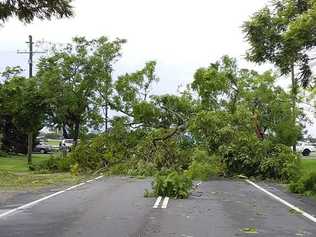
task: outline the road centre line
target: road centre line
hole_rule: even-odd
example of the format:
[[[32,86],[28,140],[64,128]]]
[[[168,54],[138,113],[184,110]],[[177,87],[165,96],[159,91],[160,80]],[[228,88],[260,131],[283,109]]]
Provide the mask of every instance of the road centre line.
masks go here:
[[[316,218],[314,216],[310,214],[305,212],[299,208],[282,199],[274,194],[261,187],[253,182],[249,180],[246,180],[246,182],[254,186],[255,187],[268,195],[273,198],[285,205],[294,210],[302,214],[302,215],[315,223],[316,223]]]
[[[159,196],[154,204],[153,208],[156,208],[154,209],[158,208],[159,205],[162,198],[163,197]]]
[[[0,219],[11,214],[13,214],[18,211],[26,209],[36,205],[37,204],[46,200],[54,197],[61,194],[81,186],[87,183],[89,183],[95,180],[97,180],[103,177],[104,176],[100,176],[96,178],[83,182],[77,185],[75,185],[64,190],[62,190],[47,196],[40,199],[34,201],[21,206],[8,211],[1,214],[0,215]]]
[[[169,197],[165,197],[162,204],[162,209],[168,208],[167,207],[169,199]]]

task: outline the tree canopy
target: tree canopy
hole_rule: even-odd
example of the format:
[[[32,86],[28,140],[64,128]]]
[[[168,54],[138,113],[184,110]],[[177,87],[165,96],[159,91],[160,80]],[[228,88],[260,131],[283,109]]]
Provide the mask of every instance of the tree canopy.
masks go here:
[[[88,125],[91,127],[99,125],[102,121],[98,102],[104,97],[98,98],[100,94],[109,93],[111,88],[111,80],[112,64],[120,54],[121,44],[126,41],[118,39],[114,41],[109,41],[105,36],[98,39],[89,41],[84,38],[74,38],[73,44],[69,44],[59,50],[55,48],[50,56],[42,58],[39,63],[37,76],[41,84],[42,89],[46,95],[50,104],[48,125],[62,128],[64,137],[71,137],[77,140],[80,134],[80,129],[81,125]]]
[[[67,17],[71,17],[73,14],[72,0],[5,0],[0,2],[0,21],[5,22],[11,17],[16,17],[23,22],[28,23],[32,22],[35,18],[44,19],[50,19],[53,17],[62,18]]]
[[[282,74],[290,74],[293,64],[299,68],[299,80],[304,87],[308,86],[311,79],[312,73],[309,62],[315,59],[309,54],[313,51],[316,44],[316,0],[277,0],[272,2],[271,6],[266,6],[258,11],[244,24],[243,29],[246,35],[247,40],[251,46],[247,54],[248,59],[255,62],[260,63],[268,61],[276,65],[280,70]]]

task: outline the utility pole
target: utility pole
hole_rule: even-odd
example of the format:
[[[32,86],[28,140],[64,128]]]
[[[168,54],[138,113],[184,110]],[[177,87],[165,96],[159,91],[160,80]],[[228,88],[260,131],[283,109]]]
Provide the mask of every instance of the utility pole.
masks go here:
[[[39,52],[41,51],[33,51],[33,44],[34,44],[33,40],[32,35],[29,35],[29,41],[25,43],[29,44],[29,51],[17,51],[18,54],[28,54],[29,56],[29,61],[28,59],[29,67],[29,78],[32,78],[33,76],[33,55],[36,54],[41,54],[46,53],[45,51]],[[28,131],[27,138],[27,144],[28,146],[27,150],[28,164],[30,165],[32,162],[33,135],[33,131]]]

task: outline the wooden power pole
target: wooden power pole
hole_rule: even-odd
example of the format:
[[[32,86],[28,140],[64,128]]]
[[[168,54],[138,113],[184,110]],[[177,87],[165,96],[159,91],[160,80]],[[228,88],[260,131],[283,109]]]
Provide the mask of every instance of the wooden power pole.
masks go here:
[[[33,76],[33,58],[34,54],[36,54],[47,53],[45,52],[35,51],[34,53],[33,48],[33,43],[34,45],[33,39],[31,35],[29,35],[29,40],[30,41],[26,42],[29,46],[29,51],[17,51],[18,54],[28,54],[29,56],[28,65],[29,63],[29,78],[32,78]],[[28,160],[28,164],[31,164],[32,162],[32,158],[33,140],[33,132],[31,131],[29,131],[27,135],[27,143],[28,147],[27,152]]]

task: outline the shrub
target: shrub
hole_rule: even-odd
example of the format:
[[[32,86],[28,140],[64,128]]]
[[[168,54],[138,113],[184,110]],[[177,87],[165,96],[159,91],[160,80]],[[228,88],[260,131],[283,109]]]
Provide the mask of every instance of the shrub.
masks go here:
[[[294,193],[309,195],[314,194],[316,193],[316,172],[314,172],[305,175],[296,181],[293,181],[289,186],[289,190]]]
[[[29,166],[29,169],[33,171],[41,171],[60,172],[66,172],[70,171],[72,163],[72,161],[67,157],[63,158],[62,156],[51,156],[49,159],[42,161],[36,164],[33,164]]]
[[[192,180],[190,176],[188,174],[184,173],[179,173],[175,171],[174,171],[170,173],[166,175],[167,174],[159,174],[156,176],[154,181],[152,185],[153,185],[153,192],[158,196],[165,196],[183,199],[188,197],[191,189],[192,187]]]
[[[289,188],[290,191],[294,193],[303,194],[305,191],[304,183],[300,180],[295,182],[290,183]]]

